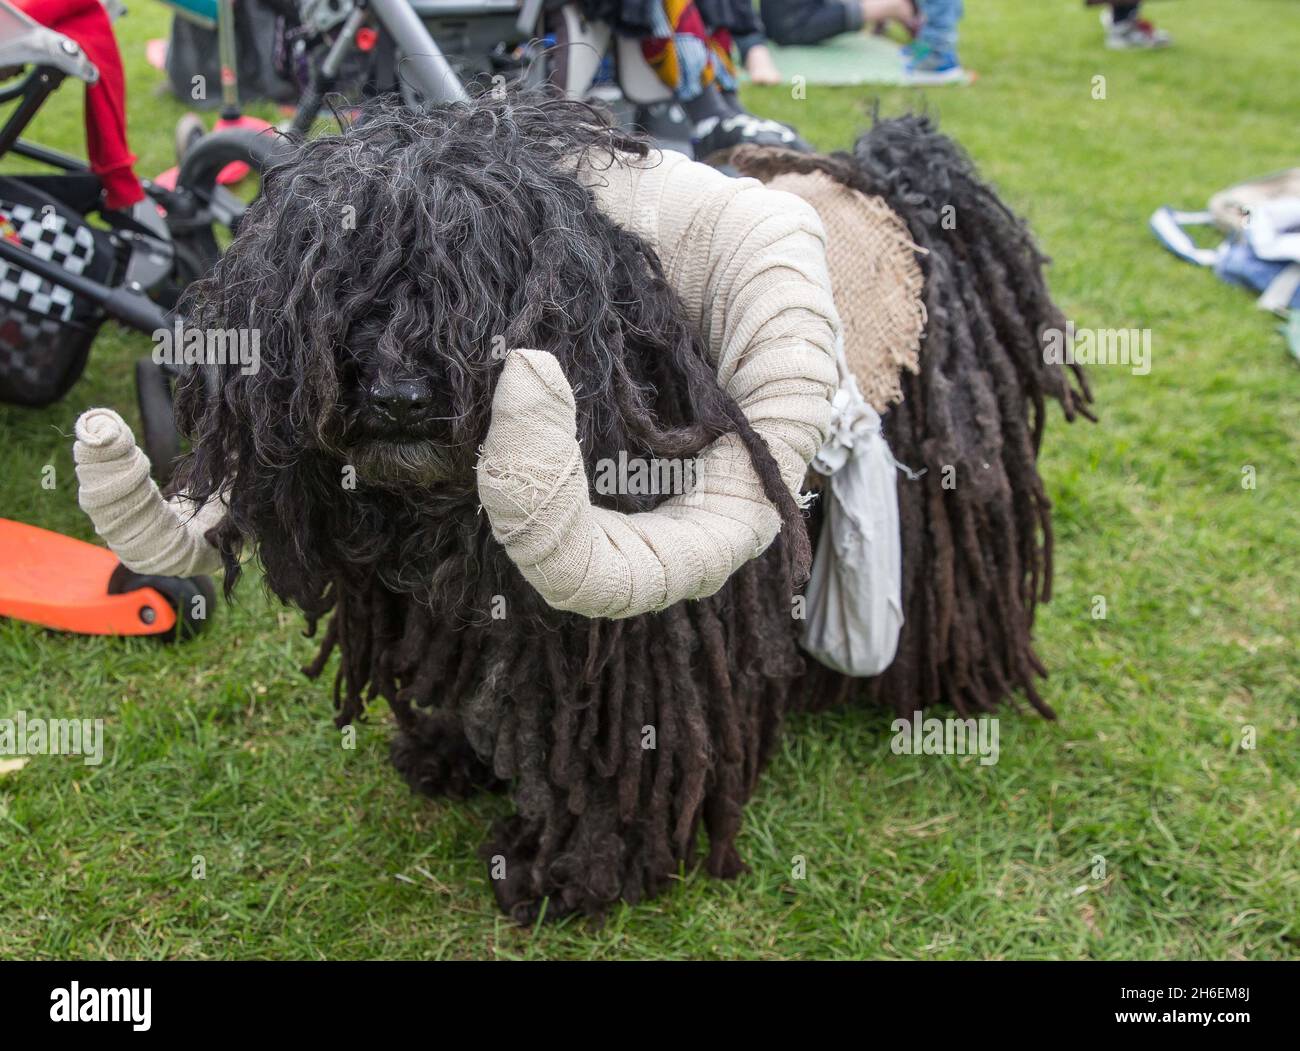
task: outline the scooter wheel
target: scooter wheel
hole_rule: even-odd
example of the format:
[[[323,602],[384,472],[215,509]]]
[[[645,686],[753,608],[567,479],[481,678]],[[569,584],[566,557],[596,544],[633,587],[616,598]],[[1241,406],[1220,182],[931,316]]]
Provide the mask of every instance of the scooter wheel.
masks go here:
[[[204,629],[214,610],[216,594],[212,579],[206,576],[181,577],[138,574],[119,563],[111,576],[108,587],[109,594],[123,594],[143,588],[153,588],[163,595],[176,614],[176,621],[172,629],[151,636],[162,642],[179,642],[192,637]]]

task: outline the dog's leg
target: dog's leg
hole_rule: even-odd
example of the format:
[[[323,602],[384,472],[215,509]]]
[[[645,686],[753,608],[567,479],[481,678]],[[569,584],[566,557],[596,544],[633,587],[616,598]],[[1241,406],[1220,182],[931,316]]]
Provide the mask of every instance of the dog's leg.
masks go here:
[[[555,655],[535,657],[537,674],[525,676],[510,699],[509,736],[519,743],[512,749],[512,790],[519,812],[497,823],[482,852],[499,906],[516,921],[525,924],[575,913],[598,915],[619,900],[630,903],[659,894],[695,866],[698,832],[703,823],[710,839],[706,871],[713,877],[733,878],[746,870],[736,847],[743,808],[769,755],[791,695],[793,640],[773,630],[762,660],[736,637],[758,641],[757,625],[748,622],[766,608],[756,570],[742,573],[731,595],[626,621],[612,640],[600,673],[580,686]]]
[[[391,661],[401,676],[402,689],[393,681],[387,694],[399,728],[390,748],[391,762],[414,792],[431,797],[466,798],[480,790],[499,791],[507,783],[493,771],[491,741],[494,735],[493,699],[500,690],[500,675],[510,667],[513,644],[509,634],[498,625],[456,630],[426,615],[420,606],[408,605],[404,636]],[[504,650],[487,645],[493,638],[506,643]]]
[[[686,832],[675,842],[667,838],[664,810],[647,810],[648,801],[638,801],[638,810],[629,821],[620,820],[616,784],[611,781],[594,789],[598,798],[587,798],[582,814],[553,813],[534,820],[517,813],[496,823],[482,853],[499,907],[519,924],[531,925],[541,916],[552,921],[575,913],[598,917],[620,900],[630,904],[664,893],[673,880],[695,868],[698,820],[688,820]],[[705,869],[713,877],[732,878],[747,870],[733,843],[740,824],[741,800],[705,800],[712,840]],[[717,821],[718,807],[734,812],[730,822]]]
[[[677,870],[667,831],[673,811],[669,787],[675,731],[664,726],[648,741],[643,731],[654,722],[667,668],[652,670],[650,634],[645,618],[636,618],[609,629],[600,650],[602,669],[581,681],[568,670],[561,647],[540,645],[525,662],[531,673],[518,678],[511,700],[510,738],[518,743],[512,750],[513,794],[519,813],[496,823],[482,852],[498,903],[517,923],[533,923],[542,912],[551,920],[576,912],[597,916],[620,898],[630,902],[657,892]],[[587,655],[588,651],[574,644],[568,650],[569,656]]]
[[[491,768],[476,755],[465,735],[459,718],[453,713],[417,711],[405,718],[399,718],[399,729],[390,746],[390,757],[394,766],[413,792],[431,797],[444,796],[466,798],[480,790],[498,790],[505,784],[493,775]]]
[[[559,813],[532,820],[517,813],[497,822],[480,854],[487,862],[489,879],[500,908],[518,923],[531,926],[540,916],[552,921],[576,913],[598,916],[620,899],[633,902],[646,895],[646,859],[637,848],[640,837],[633,830],[619,827],[615,797],[611,791],[605,799],[590,802],[581,815]],[[676,870],[670,857],[663,859],[659,878],[650,881],[656,891]]]

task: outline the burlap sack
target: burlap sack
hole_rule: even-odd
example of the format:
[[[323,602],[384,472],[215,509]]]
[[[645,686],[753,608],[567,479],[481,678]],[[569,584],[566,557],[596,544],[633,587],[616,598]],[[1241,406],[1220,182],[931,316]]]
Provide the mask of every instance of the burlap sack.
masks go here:
[[[768,187],[788,191],[808,201],[819,214],[828,236],[827,251],[835,303],[842,322],[845,358],[868,404],[881,413],[901,399],[900,370],[919,371],[919,348],[927,317],[922,300],[923,277],[916,255],[918,250],[901,219],[881,200],[845,186],[823,171],[778,174],[767,182]]]

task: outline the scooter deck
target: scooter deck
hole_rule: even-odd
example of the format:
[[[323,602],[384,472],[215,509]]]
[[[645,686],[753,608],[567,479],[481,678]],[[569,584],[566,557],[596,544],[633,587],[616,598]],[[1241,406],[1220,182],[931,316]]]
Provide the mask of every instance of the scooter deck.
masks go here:
[[[30,525],[0,518],[0,614],[60,630],[93,635],[154,635],[173,629],[177,614],[165,597],[155,589],[146,587],[120,594],[108,594],[109,580],[119,561],[108,549]]]

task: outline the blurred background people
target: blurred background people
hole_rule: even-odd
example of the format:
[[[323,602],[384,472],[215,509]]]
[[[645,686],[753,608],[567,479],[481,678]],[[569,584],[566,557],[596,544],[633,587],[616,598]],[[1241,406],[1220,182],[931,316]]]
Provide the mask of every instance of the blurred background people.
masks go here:
[[[1107,1],[1100,17],[1106,33],[1105,46],[1112,50],[1136,50],[1164,48],[1173,44],[1170,35],[1140,16],[1141,3],[1116,3]],[[1101,4],[1103,0],[1086,0],[1091,7]]]
[[[958,58],[957,52],[959,23],[964,14],[964,0],[918,0],[921,23],[915,40],[904,48],[904,76],[907,83],[918,85],[937,85],[966,82],[968,77]]]
[[[643,55],[683,109],[692,125],[692,139],[699,157],[742,143],[808,148],[789,128],[770,120],[763,120],[744,109],[737,94],[737,71],[732,57],[736,37],[750,41],[750,56],[756,58],[761,69],[761,55],[753,56],[753,47],[762,47],[763,26],[750,0],[622,0],[618,22],[621,31],[632,29],[640,38]]]

